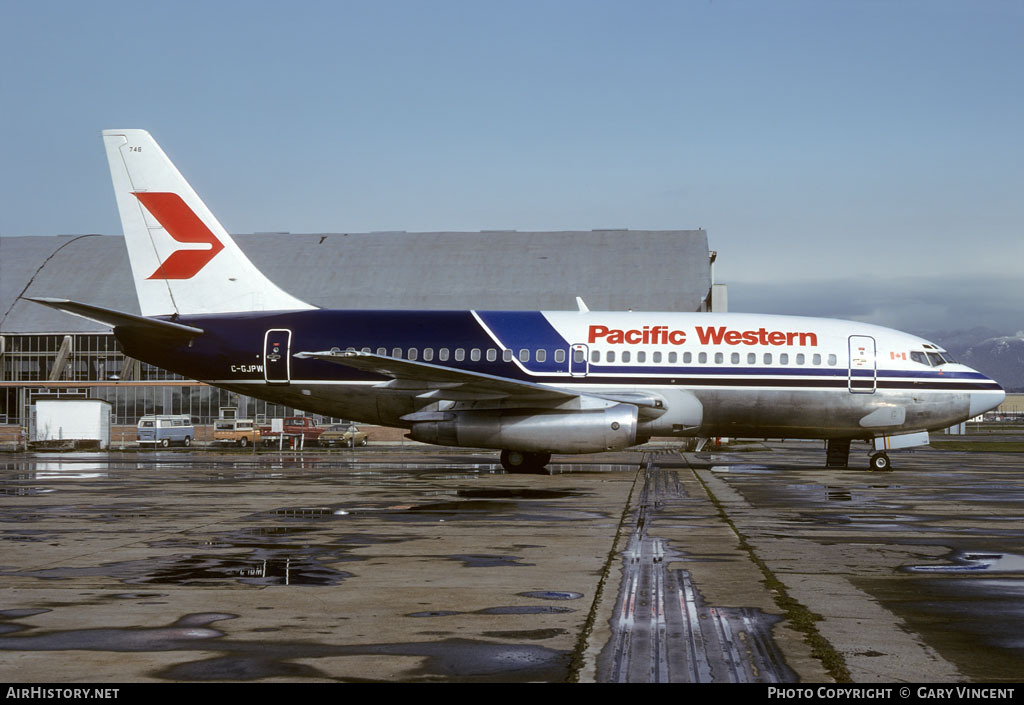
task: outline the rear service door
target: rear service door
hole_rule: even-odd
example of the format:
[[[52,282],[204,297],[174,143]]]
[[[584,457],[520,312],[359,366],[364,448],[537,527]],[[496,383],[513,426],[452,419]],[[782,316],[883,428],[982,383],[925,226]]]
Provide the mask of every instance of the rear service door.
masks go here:
[[[265,379],[268,383],[277,384],[288,384],[290,380],[290,363],[291,331],[286,329],[269,329],[265,334],[263,358]]]
[[[851,393],[874,393],[876,389],[876,357],[875,338],[868,336],[854,335],[849,337],[849,365],[848,388]]]

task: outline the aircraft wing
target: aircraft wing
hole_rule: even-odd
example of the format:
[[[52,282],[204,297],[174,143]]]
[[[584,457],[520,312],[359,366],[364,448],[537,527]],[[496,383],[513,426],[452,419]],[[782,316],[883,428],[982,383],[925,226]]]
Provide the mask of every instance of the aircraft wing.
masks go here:
[[[514,400],[526,402],[562,402],[579,398],[579,393],[555,387],[427,363],[396,358],[358,351],[299,352],[294,357],[322,360],[375,373],[393,379],[377,387],[416,396],[420,398],[459,401],[498,400]]]

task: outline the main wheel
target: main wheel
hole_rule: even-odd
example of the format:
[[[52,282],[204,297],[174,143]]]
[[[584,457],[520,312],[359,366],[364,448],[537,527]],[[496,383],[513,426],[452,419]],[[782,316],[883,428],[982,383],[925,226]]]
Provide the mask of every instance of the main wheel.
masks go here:
[[[503,467],[508,473],[538,473],[542,472],[549,461],[551,457],[549,453],[534,453],[511,450],[502,450],[500,460]]]
[[[170,443],[169,439],[164,438],[166,439],[162,439],[160,443],[162,448],[168,448],[170,444]]]
[[[877,453],[872,455],[870,459],[870,468],[875,471],[884,472],[891,471],[891,461],[885,452],[881,453]]]

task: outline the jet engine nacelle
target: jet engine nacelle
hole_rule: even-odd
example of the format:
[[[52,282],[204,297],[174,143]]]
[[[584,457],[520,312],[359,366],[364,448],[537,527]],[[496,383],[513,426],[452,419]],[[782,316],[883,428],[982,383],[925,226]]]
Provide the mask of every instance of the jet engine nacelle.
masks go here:
[[[631,404],[617,404],[603,409],[581,410],[473,410],[430,413],[430,418],[413,423],[409,437],[414,440],[433,444],[550,453],[585,453],[618,450],[637,444],[638,409]]]

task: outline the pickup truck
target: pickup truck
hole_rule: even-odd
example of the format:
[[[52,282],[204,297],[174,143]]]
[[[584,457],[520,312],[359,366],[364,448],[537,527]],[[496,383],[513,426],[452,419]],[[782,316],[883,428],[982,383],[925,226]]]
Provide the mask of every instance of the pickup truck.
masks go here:
[[[301,435],[304,444],[312,444],[316,443],[324,428],[317,426],[316,421],[309,417],[285,417],[283,421],[283,434],[286,439],[295,439]],[[260,440],[265,445],[273,445],[279,442],[280,434],[273,432],[271,425],[263,425],[259,427]]]
[[[244,448],[251,444],[259,443],[260,436],[260,429],[255,426],[252,419],[226,418],[214,420],[214,443],[221,444],[233,444]]]

